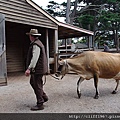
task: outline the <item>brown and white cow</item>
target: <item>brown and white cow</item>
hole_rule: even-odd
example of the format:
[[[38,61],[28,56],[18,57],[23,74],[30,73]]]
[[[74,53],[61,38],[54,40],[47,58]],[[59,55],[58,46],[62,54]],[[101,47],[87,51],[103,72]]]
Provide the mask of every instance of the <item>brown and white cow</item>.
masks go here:
[[[100,78],[111,79],[111,78],[115,79],[117,84],[114,91],[111,93],[115,94],[117,92],[118,84],[119,86],[120,74],[120,54],[118,53],[110,53],[102,52],[90,51],[86,51],[88,52],[84,52],[77,56],[72,58],[64,59],[60,61],[59,62],[58,73],[57,71],[55,75],[58,77],[62,76],[62,79],[64,75],[70,71],[73,71],[77,73],[80,77],[77,83],[77,92],[79,99],[81,96],[80,87],[80,83],[86,79],[87,80],[91,80],[89,79],[94,78],[94,84],[96,91],[95,97],[93,98],[97,99],[99,98],[98,87],[98,78]]]

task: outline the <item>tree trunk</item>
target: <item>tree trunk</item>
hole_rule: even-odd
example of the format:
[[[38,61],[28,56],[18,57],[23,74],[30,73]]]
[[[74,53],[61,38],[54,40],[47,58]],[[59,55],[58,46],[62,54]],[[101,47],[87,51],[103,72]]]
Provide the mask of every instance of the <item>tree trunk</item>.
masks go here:
[[[66,17],[66,23],[70,23],[70,8],[71,0],[67,0],[67,4]]]
[[[73,24],[74,19],[76,15],[76,12],[78,0],[75,0],[74,8],[70,16],[70,24]]]

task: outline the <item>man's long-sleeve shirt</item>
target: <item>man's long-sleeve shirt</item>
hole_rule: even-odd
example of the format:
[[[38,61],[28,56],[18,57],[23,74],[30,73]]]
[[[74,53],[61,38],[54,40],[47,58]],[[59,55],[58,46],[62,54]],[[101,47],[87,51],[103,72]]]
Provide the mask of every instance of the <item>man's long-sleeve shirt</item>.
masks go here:
[[[40,49],[37,45],[33,45],[33,52],[32,50],[33,57],[32,58],[29,66],[28,69],[35,68],[36,65],[40,55]]]

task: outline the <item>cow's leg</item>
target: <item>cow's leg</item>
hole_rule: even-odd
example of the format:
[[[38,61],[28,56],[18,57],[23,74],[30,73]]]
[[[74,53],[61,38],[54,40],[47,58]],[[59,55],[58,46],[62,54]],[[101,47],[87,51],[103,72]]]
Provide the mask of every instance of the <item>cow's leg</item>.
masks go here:
[[[98,85],[98,74],[95,74],[94,77],[94,85],[96,90],[96,94],[95,94],[94,98],[97,99],[99,98]]]
[[[119,80],[116,80],[117,85],[116,86],[115,90],[113,90],[112,94],[116,94],[117,92],[118,87],[119,83]]]
[[[79,99],[81,96],[81,94],[80,85],[83,80],[84,82],[84,78],[80,77],[77,83],[77,94]]]

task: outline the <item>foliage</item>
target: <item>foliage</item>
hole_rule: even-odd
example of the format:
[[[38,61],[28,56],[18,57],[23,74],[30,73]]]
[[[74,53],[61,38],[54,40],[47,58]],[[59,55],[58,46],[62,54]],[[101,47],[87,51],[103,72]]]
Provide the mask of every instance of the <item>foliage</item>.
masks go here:
[[[116,44],[117,39],[116,34],[118,34],[120,30],[120,0],[106,0],[106,2],[101,1],[104,3],[102,3],[100,8],[98,10],[96,5],[96,8],[92,9],[92,13],[90,10],[90,6],[88,9],[89,10],[85,10],[79,15],[81,16],[77,18],[77,21],[81,27],[84,27],[82,28],[93,30],[95,33],[95,40],[97,40],[99,42],[109,40],[111,42],[115,41],[113,42]],[[96,3],[91,0],[89,1],[92,5],[94,2],[94,6]],[[100,3],[99,0],[98,0],[98,4],[97,5]],[[88,1],[86,1],[88,5],[89,6]],[[92,19],[94,20],[92,24]],[[93,26],[94,23],[94,28]],[[97,12],[96,10],[97,8]],[[94,14],[94,18],[93,16]],[[89,23],[88,21],[89,19]]]
[[[70,17],[72,17],[73,21],[73,24],[80,27],[90,30],[94,31],[95,35],[95,41],[99,41],[97,42],[104,41],[111,41],[112,44],[114,40],[115,45],[117,40],[116,35],[120,36],[120,0],[78,0],[78,4],[79,3],[83,2],[85,6],[80,6],[80,3],[76,9],[74,16],[71,15],[72,14],[74,9],[73,8],[72,6],[74,6],[75,2],[71,2],[71,6],[70,13],[71,11]],[[50,1],[48,7],[47,11],[54,16],[65,17],[66,15],[66,9],[67,3],[65,2],[61,4],[59,4],[53,1]]]
[[[45,10],[47,11],[52,15],[55,17],[57,16],[60,17],[65,17],[66,15],[66,9],[67,3],[63,2],[62,4],[59,4],[53,1],[49,1],[49,5],[46,7],[49,8]]]
[[[87,40],[85,39],[81,39],[81,40],[77,42],[82,43],[84,43],[85,45]]]
[[[94,24],[94,16],[90,15],[82,15],[77,18],[78,22],[79,20],[79,26],[86,29],[89,29],[89,25],[93,26]],[[93,27],[91,27],[91,30],[93,30]],[[80,24],[81,23],[83,24]]]

